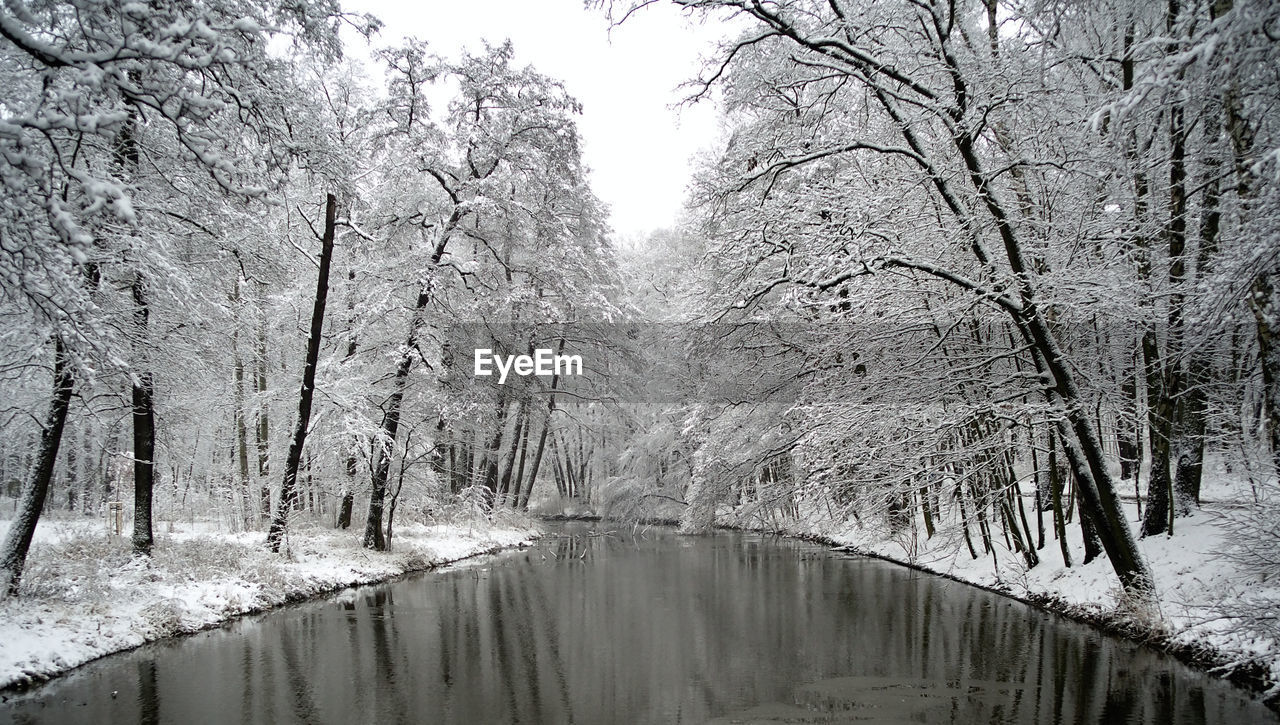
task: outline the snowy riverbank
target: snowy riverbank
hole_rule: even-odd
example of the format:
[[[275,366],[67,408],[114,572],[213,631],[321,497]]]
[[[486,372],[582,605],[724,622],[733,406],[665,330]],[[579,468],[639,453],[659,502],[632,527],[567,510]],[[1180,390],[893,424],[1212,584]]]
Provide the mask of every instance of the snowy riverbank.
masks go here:
[[[360,547],[359,532],[301,527],[291,533],[288,555],[273,555],[264,550],[264,532],[217,533],[200,524],[175,524],[172,531],[159,533],[151,561],[132,559],[127,537],[108,537],[101,521],[41,521],[26,569],[21,596],[0,601],[0,687],[31,683],[55,676],[96,658],[165,637],[214,627],[233,618],[352,586],[371,583],[532,541],[540,534],[531,522],[513,519],[500,525],[398,525],[391,553],[372,552]],[[0,538],[9,524],[0,522]]]
[[[881,529],[864,528],[852,522],[798,523],[781,527],[784,533],[823,540],[831,544],[987,588],[1174,653],[1192,663],[1260,692],[1274,709],[1280,702],[1280,642],[1264,623],[1280,614],[1280,582],[1248,569],[1230,554],[1232,506],[1208,503],[1189,517],[1177,519],[1175,535],[1139,539],[1138,545],[1152,569],[1158,597],[1158,612],[1135,611],[1121,604],[1119,583],[1105,556],[1082,566],[1083,544],[1078,524],[1067,527],[1074,566],[1066,567],[1051,528],[1038,565],[1028,569],[1021,555],[1007,549],[997,532],[995,557],[982,553],[981,541],[975,541],[980,557],[972,559],[956,527],[941,527],[934,537],[926,539],[922,525],[894,536]],[[723,524],[756,529],[749,520],[730,515],[720,517]],[[1136,537],[1139,525],[1135,503],[1124,505]]]

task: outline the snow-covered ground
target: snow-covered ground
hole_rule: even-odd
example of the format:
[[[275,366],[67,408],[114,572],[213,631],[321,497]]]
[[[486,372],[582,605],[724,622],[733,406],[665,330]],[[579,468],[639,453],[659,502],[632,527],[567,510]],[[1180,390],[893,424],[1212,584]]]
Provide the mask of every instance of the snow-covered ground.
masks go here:
[[[171,635],[207,628],[236,617],[349,586],[370,583],[502,548],[530,542],[540,534],[530,521],[514,518],[497,524],[403,525],[396,528],[392,552],[374,552],[361,548],[358,531],[300,527],[291,532],[287,554],[273,555],[264,550],[265,532],[224,533],[200,522],[171,525],[159,533],[151,560],[132,558],[127,537],[108,536],[101,520],[41,520],[27,565],[19,597],[0,600],[0,687],[49,678],[93,659]],[[0,522],[0,540],[10,522]]]

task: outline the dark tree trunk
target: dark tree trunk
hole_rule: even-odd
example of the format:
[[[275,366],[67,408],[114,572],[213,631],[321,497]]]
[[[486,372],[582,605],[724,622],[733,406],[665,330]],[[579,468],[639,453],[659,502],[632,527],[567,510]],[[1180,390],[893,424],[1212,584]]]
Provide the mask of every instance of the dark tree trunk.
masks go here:
[[[962,485],[957,483],[954,494],[960,514],[962,529],[967,547],[971,555],[971,558],[975,560],[979,558],[970,531],[969,517],[965,504],[965,497]]]
[[[1040,468],[1037,447],[1038,443],[1034,426],[1028,432],[1029,445],[1031,458],[1033,482],[1035,487],[1034,504],[1037,523],[1037,550],[1042,550],[1046,542],[1046,530],[1044,518],[1048,498],[1047,494],[1046,478]]]
[[[392,545],[394,516],[396,511],[400,494],[402,490],[406,471],[406,458],[408,446],[406,442],[405,450],[401,457],[395,489],[391,496],[386,512],[387,513],[384,531],[384,544],[385,550],[390,551]]]
[[[358,470],[357,448],[355,440],[346,460],[345,465],[347,480],[342,492],[336,526],[342,529],[347,529],[351,526],[354,502],[354,485]],[[348,324],[350,328],[345,360],[347,363],[353,359],[358,349],[358,340],[355,330],[356,323],[355,308],[355,291],[356,272],[352,268],[348,273],[348,295],[347,308]]]
[[[524,483],[519,497],[518,506],[521,510],[527,510],[532,490],[537,479],[543,459],[551,423],[550,413],[555,409],[553,400],[549,405],[548,415],[542,427],[530,466],[529,473]]]
[[[1066,524],[1064,506],[1062,498],[1063,488],[1063,480],[1062,473],[1059,467],[1057,453],[1056,432],[1051,428],[1048,432],[1049,451],[1047,464],[1049,471],[1049,485],[1053,512],[1055,535],[1059,542],[1060,549],[1065,567],[1069,568],[1073,566],[1072,556],[1066,534]]]
[[[402,387],[390,395],[381,426],[382,437],[372,443],[371,457],[374,463],[372,468],[370,501],[366,521],[363,543],[363,547],[379,551],[385,550],[386,544],[383,528],[383,515],[393,449],[398,433],[401,403],[403,398],[403,391]],[[406,353],[398,367],[396,378],[398,387],[404,385],[401,380],[407,381],[408,370],[412,363],[410,355]]]
[[[53,475],[74,384],[73,371],[60,335],[55,337],[53,389],[49,410],[44,424],[34,465],[22,490],[13,521],[0,550],[0,593],[9,597],[17,594],[26,559],[38,520],[42,511]]]
[[[286,529],[288,516],[295,501],[297,477],[309,425],[319,352],[322,341],[324,317],[328,291],[328,282],[336,225],[336,197],[330,193],[326,199],[325,225],[323,235],[318,278],[299,399],[298,415],[287,459],[278,502],[267,536],[267,546],[273,552],[278,552]]]
[[[553,466],[552,467],[553,478],[557,489],[557,495],[563,501],[569,497],[569,492],[565,474],[558,451],[558,436],[552,435],[550,445],[550,452]]]
[[[1059,432],[1068,463],[1073,472],[1082,507],[1092,516],[1103,546],[1124,589],[1148,598],[1151,593],[1152,577],[1137,547],[1122,511],[1094,424],[1086,410],[1084,398],[1077,386],[1076,377],[1036,300],[1037,296],[1018,240],[1003,208],[989,185],[972,146],[972,139],[962,133],[955,141],[957,149],[964,160],[974,186],[991,215],[1005,249],[1005,256],[1018,280],[1018,304],[1016,308],[1006,308],[1031,348],[1033,360],[1039,374],[1049,373],[1053,382],[1047,393],[1061,402],[1066,420],[1059,422]]]
[[[970,487],[970,494],[974,503],[974,512],[980,537],[983,544],[984,553],[991,553],[994,548],[987,513],[990,502],[986,494],[978,488],[978,484],[974,483]],[[985,482],[981,485],[985,488]]]
[[[1206,441],[1208,398],[1206,387],[1211,383],[1212,373],[1207,352],[1195,348],[1190,357],[1186,390],[1180,403],[1181,407],[1182,444],[1177,452],[1174,489],[1182,503],[1199,505]],[[1219,206],[1221,193],[1219,171],[1222,164],[1212,149],[1205,159],[1205,173],[1208,178],[1204,188],[1197,254],[1196,275],[1203,280],[1212,270],[1217,256],[1221,217]],[[1206,126],[1214,130],[1220,129],[1220,117],[1212,110],[1205,119]]]
[[[518,508],[523,488],[524,475],[528,450],[529,433],[532,423],[530,414],[526,411],[524,426],[519,444],[519,454],[517,467],[512,478],[512,484],[514,488],[511,493],[510,500],[512,508]]]
[[[594,468],[591,464],[594,451],[592,447],[586,445],[583,433],[579,430],[578,462],[577,485],[576,491],[578,499],[589,504],[592,496],[592,488],[591,484]]]
[[[519,452],[521,442],[525,436],[524,431],[526,423],[527,412],[523,401],[518,401],[518,406],[515,425],[509,448],[502,469],[497,491],[498,497],[496,503],[500,505],[507,505],[508,500],[514,497],[511,491],[511,484],[515,469],[517,456]]]
[[[1103,553],[1099,537],[1090,517],[1086,511],[1082,510],[1079,520],[1083,538],[1085,551],[1083,560],[1083,564],[1087,565]]]
[[[354,500],[354,493],[348,489],[343,495],[340,504],[337,520],[337,528],[346,529],[350,527],[352,521],[352,517]]]
[[[1028,569],[1033,568],[1039,564],[1039,558],[1037,552],[1030,542],[1029,536],[1024,528],[1020,532],[1013,508],[1010,504],[1008,496],[1002,495],[998,503],[1001,513],[1001,517],[1008,535],[1012,537],[1014,550],[1022,554]]]
[[[155,423],[153,378],[147,362],[148,344],[149,308],[145,279],[142,270],[136,270],[131,284],[134,324],[134,372],[131,383],[131,397],[134,473],[134,517],[132,537],[132,548],[135,555],[150,556],[154,541],[152,522],[152,501],[154,484]],[[113,157],[119,174],[129,177],[135,173],[140,160],[137,138],[137,111],[131,107],[125,121],[113,142]],[[130,80],[136,83],[140,81],[140,72],[135,69],[128,72]]]
[[[150,555],[153,546],[152,505],[154,482],[155,424],[153,380],[147,365],[143,362],[145,355],[139,354],[139,363],[143,369],[136,373],[132,388],[133,443],[134,468],[134,516],[132,541],[134,555]],[[140,354],[146,348],[149,314],[149,309],[143,276],[140,272],[135,275],[132,287],[135,322]]]
[[[248,528],[255,517],[253,513],[254,505],[251,493],[249,474],[248,426],[246,420],[245,367],[239,344],[240,338],[238,324],[232,336],[232,344],[234,360],[234,387],[235,403],[234,420],[236,441],[235,445],[239,490],[243,515],[242,520],[244,526]],[[238,311],[240,279],[237,278],[233,299]]]
[[[1263,380],[1263,401],[1275,471],[1280,472],[1280,290],[1276,286],[1277,270],[1269,270],[1258,275],[1253,285],[1249,302],[1255,318],[1259,359]]]
[[[1170,139],[1168,220],[1163,231],[1168,243],[1170,297],[1169,301],[1167,349],[1163,365],[1159,365],[1154,331],[1149,329],[1142,343],[1147,364],[1149,403],[1152,410],[1151,431],[1152,465],[1147,508],[1142,527],[1142,536],[1164,533],[1173,534],[1173,517],[1184,503],[1178,502],[1170,472],[1171,457],[1174,450],[1183,447],[1181,426],[1176,426],[1176,410],[1183,382],[1180,367],[1183,295],[1181,290],[1185,280],[1186,204],[1185,131],[1181,106],[1175,103],[1169,110],[1169,135]],[[1177,1],[1170,1],[1166,25],[1168,30],[1173,31],[1178,11]]]
[[[1117,446],[1119,454],[1122,480],[1136,479],[1139,474],[1142,450],[1139,440],[1141,429],[1136,417],[1138,408],[1137,389],[1133,371],[1126,366],[1120,388],[1125,407],[1117,416]]]
[[[1179,449],[1175,451],[1173,489],[1177,506],[1175,514],[1179,516],[1188,515],[1192,504],[1199,506],[1201,485],[1203,474],[1203,458],[1205,450],[1205,426],[1203,401],[1188,400],[1188,408],[1194,403],[1198,408],[1188,411],[1189,415]]]
[[[1024,503],[1019,485],[1016,479],[1012,479],[1011,495],[1016,502],[1018,515],[1022,525],[1025,541],[1027,545],[1027,559],[1029,568],[1039,564],[1038,547],[1032,547],[1032,534],[1028,519],[1026,515]],[[1040,532],[1043,539],[1043,527]]]
[[[556,406],[555,393],[558,383],[558,375],[553,375],[550,382],[546,417],[539,438],[530,467],[530,471],[519,497],[518,506],[521,510],[527,510],[533,487],[536,482],[542,463],[547,440],[551,427]],[[559,342],[557,354],[563,354],[565,347],[565,341],[562,337]]]
[[[255,429],[258,470],[258,495],[257,518],[264,521],[270,516],[271,506],[270,488],[267,479],[270,472],[269,449],[269,407],[267,397],[267,341],[265,315],[265,310],[259,324],[255,364],[256,368],[254,377],[257,415]]]
[[[393,392],[387,399],[381,424],[379,438],[372,443],[371,459],[372,464],[370,503],[366,520],[363,547],[383,551],[386,545],[382,524],[391,460],[398,436],[404,397],[417,350],[419,332],[427,309],[432,299],[432,285],[429,277],[424,279],[415,304],[404,349],[393,379]],[[454,198],[455,207],[441,232],[428,265],[428,274],[438,267],[454,230],[466,214]]]
[[[926,478],[926,485],[921,486],[918,490],[921,509],[925,526],[926,538],[930,539],[934,536],[935,532],[932,513],[929,506],[929,493]]]
[[[1169,527],[1172,481],[1170,477],[1170,457],[1173,426],[1174,402],[1166,387],[1169,380],[1160,361],[1155,332],[1149,329],[1144,335],[1143,346],[1147,382],[1149,434],[1151,461],[1145,511],[1140,532],[1143,537],[1166,532]]]
[[[497,406],[497,418],[493,435],[487,443],[481,467],[484,485],[489,492],[489,504],[495,504],[499,493],[498,486],[500,459],[507,418],[507,390],[505,386],[500,386]]]

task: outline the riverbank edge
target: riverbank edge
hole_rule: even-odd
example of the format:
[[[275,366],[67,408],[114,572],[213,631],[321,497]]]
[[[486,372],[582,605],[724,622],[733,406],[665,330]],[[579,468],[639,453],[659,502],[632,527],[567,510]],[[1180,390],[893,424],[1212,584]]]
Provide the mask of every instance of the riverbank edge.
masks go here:
[[[1123,616],[1115,611],[1077,605],[1047,594],[1022,595],[1005,588],[989,586],[919,564],[899,559],[843,542],[827,536],[721,524],[717,524],[714,529],[774,535],[828,546],[833,552],[848,553],[879,560],[990,592],[1072,621],[1090,626],[1106,634],[1168,654],[1191,668],[1230,683],[1248,692],[1272,711],[1280,715],[1280,694],[1265,695],[1276,684],[1265,665],[1256,659],[1241,662],[1239,658],[1203,642],[1188,643],[1175,641],[1170,633]]]
[[[245,610],[230,614],[216,621],[203,622],[195,626],[181,627],[176,631],[145,639],[141,642],[116,648],[76,664],[54,670],[24,674],[18,678],[0,683],[0,698],[6,699],[33,691],[50,682],[108,657],[130,652],[145,646],[186,637],[224,627],[242,619],[308,603],[317,602],[343,592],[369,586],[389,584],[413,576],[433,572],[464,561],[529,548],[546,534],[538,530],[525,539],[511,544],[497,545],[456,557],[429,562],[422,566],[410,566],[395,572],[361,581],[324,584],[315,589],[286,591],[279,602],[263,606],[254,605]]]
[[[1105,609],[1075,604],[1050,594],[1032,593],[1024,595],[1007,588],[991,586],[912,562],[873,551],[824,535],[737,525],[718,522],[712,527],[716,530],[745,532],[790,538],[823,545],[835,552],[844,552],[879,560],[990,592],[1078,623],[1093,627],[1106,634],[1170,655],[1184,664],[1208,675],[1228,682],[1250,693],[1271,710],[1280,714],[1280,693],[1265,696],[1277,683],[1264,663],[1256,659],[1244,661],[1205,642],[1180,642],[1167,631],[1127,617],[1113,609]],[[540,517],[548,521],[603,521],[603,517],[593,514],[556,514]],[[678,529],[680,524],[678,520],[648,518],[637,522],[643,525],[671,526]]]

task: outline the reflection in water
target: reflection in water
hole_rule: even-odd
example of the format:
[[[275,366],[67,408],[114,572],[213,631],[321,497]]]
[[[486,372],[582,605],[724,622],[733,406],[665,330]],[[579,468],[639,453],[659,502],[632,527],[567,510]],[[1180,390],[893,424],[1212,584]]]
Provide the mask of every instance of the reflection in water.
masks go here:
[[[156,683],[156,664],[154,659],[144,659],[137,662],[138,685],[139,689],[138,702],[140,713],[139,722],[143,725],[155,725],[161,722],[158,691]]]
[[[741,533],[687,539],[659,529],[642,534],[588,535],[584,526],[567,526],[568,534],[476,566],[347,593],[338,600],[292,608],[213,632],[109,658],[0,707],[0,718],[23,722],[475,723],[930,722],[1084,723],[1216,723],[1277,722],[1269,712],[1231,688],[1156,654],[973,588],[872,560],[836,555],[812,545]]]

